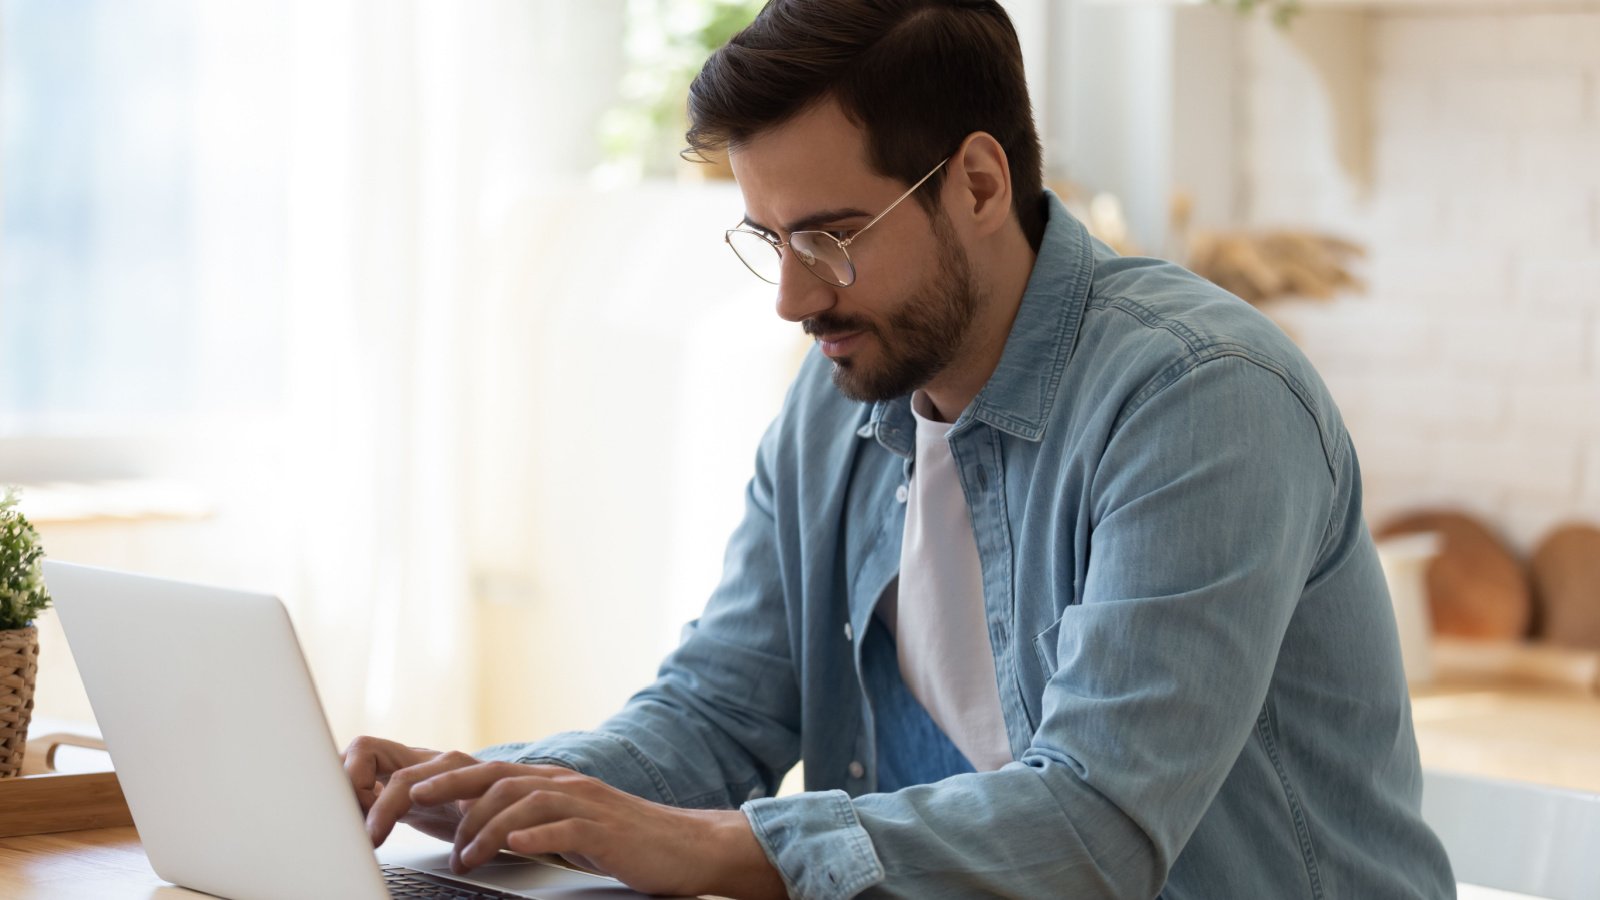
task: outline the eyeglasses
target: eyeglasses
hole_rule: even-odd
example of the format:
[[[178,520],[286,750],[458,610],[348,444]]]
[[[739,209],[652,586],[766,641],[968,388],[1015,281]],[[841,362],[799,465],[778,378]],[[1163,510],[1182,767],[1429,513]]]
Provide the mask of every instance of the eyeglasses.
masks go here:
[[[812,275],[831,285],[847,287],[855,282],[857,275],[855,266],[848,249],[857,239],[919,188],[950,160],[948,156],[863,227],[844,237],[836,236],[843,233],[809,230],[792,232],[788,241],[780,242],[773,236],[750,228],[740,227],[725,231],[725,241],[749,270],[764,281],[775,285],[780,283],[783,249],[790,248],[797,258]]]

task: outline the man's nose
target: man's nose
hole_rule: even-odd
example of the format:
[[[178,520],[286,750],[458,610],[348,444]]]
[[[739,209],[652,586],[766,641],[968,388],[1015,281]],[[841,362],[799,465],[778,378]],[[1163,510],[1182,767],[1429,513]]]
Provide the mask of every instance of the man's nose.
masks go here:
[[[800,322],[832,308],[837,300],[836,289],[806,270],[805,264],[792,252],[786,252],[783,258],[775,310],[782,319],[793,322]]]

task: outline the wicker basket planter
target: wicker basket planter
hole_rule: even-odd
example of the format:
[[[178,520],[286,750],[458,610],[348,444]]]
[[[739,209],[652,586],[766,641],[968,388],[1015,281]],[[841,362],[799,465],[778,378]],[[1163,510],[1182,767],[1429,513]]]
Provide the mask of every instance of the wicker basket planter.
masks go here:
[[[16,776],[20,771],[32,712],[39,646],[37,629],[33,626],[0,631],[0,778]]]

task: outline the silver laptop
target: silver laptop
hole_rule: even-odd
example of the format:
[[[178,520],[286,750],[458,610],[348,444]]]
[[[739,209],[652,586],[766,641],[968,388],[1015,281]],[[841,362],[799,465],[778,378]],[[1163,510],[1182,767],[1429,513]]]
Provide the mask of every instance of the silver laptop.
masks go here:
[[[375,855],[285,608],[276,597],[45,561],[46,580],[150,863],[160,877],[181,886],[235,900],[279,900],[318,897],[387,900],[392,896],[381,864],[407,869],[397,876],[425,885],[415,896],[448,895],[444,880],[464,889],[493,889],[514,897],[555,898],[642,897],[619,882],[505,854],[461,879],[448,869],[449,845],[402,826]]]

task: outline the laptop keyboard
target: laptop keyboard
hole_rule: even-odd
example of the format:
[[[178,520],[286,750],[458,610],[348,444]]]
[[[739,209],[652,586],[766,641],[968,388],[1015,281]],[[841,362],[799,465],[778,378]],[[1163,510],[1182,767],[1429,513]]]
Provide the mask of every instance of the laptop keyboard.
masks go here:
[[[522,896],[467,883],[400,866],[380,865],[387,886],[393,898],[424,900],[525,900]]]

